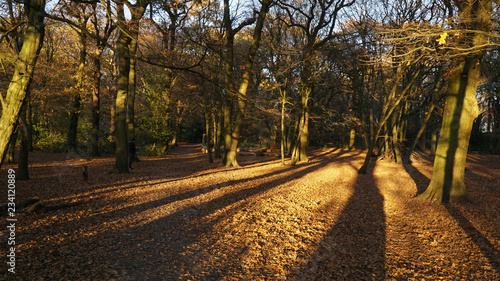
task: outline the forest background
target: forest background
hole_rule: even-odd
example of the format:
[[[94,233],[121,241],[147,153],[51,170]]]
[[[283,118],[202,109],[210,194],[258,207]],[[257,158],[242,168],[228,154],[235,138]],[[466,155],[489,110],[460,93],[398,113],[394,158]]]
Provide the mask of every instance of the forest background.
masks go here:
[[[236,150],[250,147],[281,148],[281,157],[291,157],[291,164],[308,160],[308,146],[359,148],[368,148],[366,160],[359,172],[364,172],[372,154],[397,163],[409,162],[416,148],[436,153],[440,130],[441,140],[454,149],[452,165],[435,163],[447,171],[465,160],[468,151],[491,153],[500,153],[500,104],[498,86],[498,1],[315,1],[146,1],[7,1],[2,1],[1,32],[2,70],[1,74],[2,104],[1,149],[4,162],[13,161],[16,142],[20,142],[19,179],[28,178],[28,152],[34,149],[98,156],[102,153],[116,153],[115,172],[127,172],[127,142],[135,137],[143,155],[158,155],[166,153],[180,141],[201,142],[208,146],[208,158],[221,157],[225,166],[238,166]],[[470,112],[470,117],[447,118],[445,112]],[[455,149],[452,138],[445,135],[449,128],[457,133]],[[449,98],[460,92],[464,94],[457,105]],[[469,120],[470,126],[453,122],[460,119]],[[31,46],[31,56],[28,60],[26,50]]]

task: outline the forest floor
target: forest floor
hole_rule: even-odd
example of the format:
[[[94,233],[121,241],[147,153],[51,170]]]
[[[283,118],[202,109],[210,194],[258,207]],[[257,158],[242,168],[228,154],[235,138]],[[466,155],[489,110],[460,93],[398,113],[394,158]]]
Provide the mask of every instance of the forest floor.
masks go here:
[[[30,181],[16,181],[16,202],[37,196],[44,205],[80,203],[72,207],[39,213],[31,212],[18,213],[15,232],[16,252],[15,274],[6,272],[8,228],[1,227],[1,262],[3,270],[0,280],[366,280],[500,280],[500,156],[473,154],[468,157],[466,179],[468,191],[480,204],[434,204],[412,197],[426,188],[433,170],[429,156],[423,162],[405,166],[372,160],[368,174],[357,175],[365,155],[363,151],[335,149],[311,151],[311,161],[294,166],[282,166],[279,159],[254,156],[239,156],[240,168],[226,168],[217,163],[209,164],[199,145],[182,144],[169,155],[161,157],[142,157],[130,174],[108,174],[114,163],[112,156],[87,159],[71,154],[52,154],[35,152],[30,155]],[[9,163],[2,167],[0,178],[2,182],[2,204],[7,202],[7,169],[18,167]],[[86,183],[82,177],[82,165],[89,165],[89,179]]]

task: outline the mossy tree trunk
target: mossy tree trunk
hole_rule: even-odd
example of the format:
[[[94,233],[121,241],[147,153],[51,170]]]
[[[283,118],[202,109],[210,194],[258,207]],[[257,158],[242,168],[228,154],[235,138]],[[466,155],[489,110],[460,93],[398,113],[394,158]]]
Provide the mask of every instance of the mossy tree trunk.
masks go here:
[[[115,105],[115,129],[116,151],[116,158],[115,165],[112,172],[123,173],[128,173],[128,149],[129,133],[133,132],[133,127],[130,131],[128,120],[133,122],[133,108],[134,98],[131,98],[135,92],[135,58],[132,56],[135,55],[137,39],[134,39],[134,32],[138,32],[138,25],[149,2],[139,0],[133,6],[129,1],[118,3],[117,5],[118,25],[120,30],[117,42],[118,64],[117,91]],[[126,4],[132,15],[131,22],[127,22],[124,11],[124,4]],[[130,94],[131,88],[134,93]]]
[[[246,96],[250,81],[250,78],[255,57],[260,44],[263,26],[267,13],[272,2],[272,0],[263,0],[261,3],[261,8],[259,12],[250,47],[246,59],[244,70],[238,90],[237,95],[238,104],[235,122],[231,135],[229,151],[226,147],[225,167],[233,166],[238,167],[239,165],[236,158],[237,152],[237,148],[241,134],[241,130],[243,125],[246,108]],[[225,6],[229,6],[226,0],[225,2]],[[233,33],[232,28],[229,32]]]
[[[442,125],[438,142],[431,181],[425,192],[419,196],[438,203],[451,201],[460,202],[468,200],[464,179],[465,165],[469,141],[473,123],[479,112],[475,95],[476,91],[479,72],[479,66],[476,66],[476,60],[467,59],[455,67],[454,73],[449,83]]]
[[[44,18],[45,0],[24,0],[24,7],[25,14],[28,20],[23,35],[24,40],[19,54],[13,59],[14,69],[14,73],[8,87],[6,96],[1,98],[2,110],[0,121],[0,162],[0,167],[3,162],[11,137],[20,114],[22,105],[26,102],[27,95],[26,91],[31,80],[36,62],[43,43],[44,31]]]
[[[129,78],[128,80],[127,105],[126,121],[127,125],[127,134],[128,140],[135,138],[135,108],[136,86],[136,71],[137,59],[136,59],[139,36],[139,28],[140,22],[145,12],[146,8],[149,4],[149,1],[140,0],[134,5],[129,7],[132,17],[127,25],[130,38],[128,49],[130,57]],[[139,161],[136,153],[134,161]]]
[[[307,162],[309,160],[307,154],[308,149],[309,131],[309,103],[312,91],[313,91],[312,78],[312,61],[314,54],[312,43],[311,43],[309,47],[306,49],[303,61],[303,68],[301,74],[301,109],[299,123],[299,133],[292,157],[291,162],[292,165],[299,161]],[[311,38],[309,41],[311,42]]]
[[[129,77],[130,61],[129,50],[130,38],[122,28],[120,28],[118,39],[116,44],[116,48],[118,53],[118,66],[117,89],[115,104],[115,115],[114,119],[115,123],[114,130],[115,128],[116,155],[115,164],[112,172],[117,173],[128,173],[128,144],[126,115],[127,113],[127,96],[129,89]],[[119,4],[117,7],[119,17],[122,19],[122,24],[125,17],[123,4]]]
[[[483,55],[482,50],[463,54],[456,60],[448,85],[446,96],[446,104],[444,110],[442,125],[438,142],[431,181],[425,192],[418,196],[437,203],[456,202],[463,202],[471,200],[467,193],[464,179],[467,154],[469,142],[474,120],[480,114],[476,98],[476,93],[479,80],[481,62]],[[460,19],[459,29],[464,30],[473,30],[485,32],[489,32],[491,27],[492,0],[479,0],[457,3]],[[488,39],[484,34],[477,32],[470,32],[459,38],[458,46],[462,48],[474,48],[486,44]]]
[[[229,0],[224,0],[224,15],[223,19],[225,31],[225,52],[224,75],[224,86],[225,88],[223,102],[223,140],[224,144],[223,163],[226,166],[231,144],[232,125],[233,103],[233,99],[235,94],[234,77],[233,71],[234,63],[234,37],[236,33],[233,29],[230,14],[230,7]]]

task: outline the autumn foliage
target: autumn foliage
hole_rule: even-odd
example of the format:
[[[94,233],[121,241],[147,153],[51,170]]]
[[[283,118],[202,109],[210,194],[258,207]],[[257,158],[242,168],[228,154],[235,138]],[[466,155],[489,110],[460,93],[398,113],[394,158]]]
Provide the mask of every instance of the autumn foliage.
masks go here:
[[[431,158],[422,154],[422,163],[404,166],[375,160],[369,167],[370,174],[358,175],[357,170],[363,162],[364,153],[360,150],[328,149],[313,149],[310,162],[291,167],[282,166],[279,159],[257,156],[240,157],[243,168],[226,168],[216,163],[208,164],[198,145],[181,144],[171,155],[160,157],[145,157],[130,174],[108,174],[105,168],[113,163],[113,157],[103,157],[90,160],[69,154],[50,154],[35,152],[32,157],[33,178],[19,183],[17,188],[19,201],[37,196],[44,205],[51,206],[67,203],[79,203],[71,207],[57,210],[19,213],[17,277],[21,280],[109,280],[340,280],[348,279],[365,280],[494,280],[500,278],[499,194],[500,160],[498,156],[470,155],[467,165],[466,180],[471,194],[481,203],[477,205],[434,204],[412,197],[425,189],[432,171]],[[81,170],[83,164],[88,165],[89,181],[83,181]],[[1,169],[2,180],[6,181],[6,169]]]

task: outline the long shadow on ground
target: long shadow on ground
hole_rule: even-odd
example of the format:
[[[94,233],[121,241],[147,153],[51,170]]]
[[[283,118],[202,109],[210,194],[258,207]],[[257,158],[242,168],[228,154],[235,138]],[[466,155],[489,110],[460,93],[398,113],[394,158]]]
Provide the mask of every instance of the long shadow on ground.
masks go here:
[[[450,203],[445,203],[444,205],[450,214],[464,231],[466,232],[473,242],[481,251],[495,269],[496,272],[500,272],[500,251],[471,223],[462,213],[457,207]],[[416,184],[419,194],[424,192],[430,182],[430,179],[424,175],[414,167],[410,165],[405,165],[405,168]]]
[[[372,174],[373,167],[368,172],[368,174],[359,174],[353,189],[353,193],[334,226],[326,235],[313,255],[308,257],[308,262],[289,277],[295,280],[385,280],[385,225],[384,198],[380,193],[375,180]]]
[[[108,280],[113,277],[122,280],[172,280],[187,279],[191,276],[203,276],[203,280],[211,279],[218,280],[233,270],[237,259],[229,258],[233,253],[228,253],[225,268],[202,267],[201,260],[209,264],[212,258],[205,252],[191,252],[190,247],[197,244],[214,230],[214,226],[233,212],[243,208],[250,198],[269,191],[291,180],[298,179],[316,170],[326,166],[329,162],[314,161],[295,167],[287,167],[265,174],[246,179],[229,181],[222,185],[214,184],[207,187],[112,211],[78,219],[77,223],[69,222],[76,227],[75,233],[82,232],[112,223],[133,214],[148,211],[177,201],[191,198],[220,188],[254,180],[268,179],[265,183],[256,186],[249,184],[249,188],[244,188],[200,204],[186,207],[153,221],[138,225],[111,230],[103,230],[97,234],[73,239],[63,239],[49,244],[43,244],[21,253],[25,258],[38,256],[36,252],[48,254],[41,259],[48,264],[35,270],[40,271],[40,276],[54,277],[63,276],[77,267],[80,272],[86,272],[81,276],[76,276],[74,280],[84,280],[92,274],[94,265],[107,265],[112,273],[91,280]],[[32,231],[47,233],[54,233],[46,226],[40,226],[18,234],[26,236]],[[78,249],[90,244],[89,252],[72,252],[73,246]],[[68,228],[64,223],[58,223],[50,226],[51,229]],[[55,259],[64,266],[50,266]],[[27,272],[34,269],[19,268]],[[207,220],[208,215],[212,218]]]
[[[155,243],[140,248],[130,244],[138,253],[151,255],[139,263],[132,259],[121,259],[121,266],[130,267],[127,276],[138,281],[144,272],[149,272],[159,280],[187,280],[191,278],[198,280],[218,280],[231,275],[238,270],[238,262],[237,253],[243,249],[236,249],[221,256],[211,256],[208,252],[200,251],[193,252],[190,248],[196,244],[206,242],[201,240],[211,235],[215,226],[247,205],[247,199],[269,191],[291,180],[298,179],[310,173],[327,165],[326,161],[302,165],[304,168],[292,174],[277,178],[260,185],[246,189],[242,189],[215,199],[211,201],[187,208],[142,226],[125,230],[126,232],[149,233],[148,239],[151,239]],[[230,207],[215,218],[208,221],[203,219],[227,207]],[[212,260],[219,260],[218,267],[210,266]],[[295,168],[285,168],[286,172]]]

